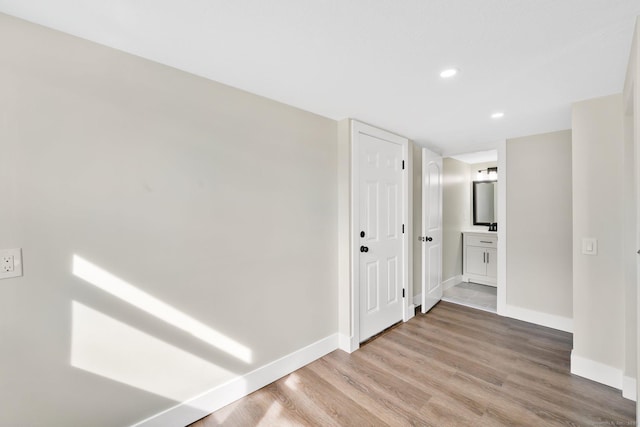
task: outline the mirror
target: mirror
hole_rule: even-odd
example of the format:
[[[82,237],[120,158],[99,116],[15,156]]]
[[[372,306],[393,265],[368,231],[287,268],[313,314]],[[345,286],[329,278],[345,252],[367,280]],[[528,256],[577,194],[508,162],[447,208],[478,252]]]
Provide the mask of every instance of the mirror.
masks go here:
[[[473,181],[473,225],[490,225],[497,222],[497,181]]]

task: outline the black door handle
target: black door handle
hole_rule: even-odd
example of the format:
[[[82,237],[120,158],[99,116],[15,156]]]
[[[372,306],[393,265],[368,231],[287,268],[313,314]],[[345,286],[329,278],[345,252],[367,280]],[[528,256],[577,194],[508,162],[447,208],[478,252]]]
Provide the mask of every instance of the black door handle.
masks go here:
[[[361,246],[360,248],[360,252],[368,252],[368,247],[364,246]]]
[[[430,242],[431,241],[434,239],[431,237],[426,237],[426,241]]]

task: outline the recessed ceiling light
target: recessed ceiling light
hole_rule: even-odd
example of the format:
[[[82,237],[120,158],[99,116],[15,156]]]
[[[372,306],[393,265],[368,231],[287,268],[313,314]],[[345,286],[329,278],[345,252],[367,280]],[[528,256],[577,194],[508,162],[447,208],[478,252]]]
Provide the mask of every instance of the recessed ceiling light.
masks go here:
[[[498,119],[504,117],[504,112],[496,112],[491,115],[491,118],[496,119]]]
[[[440,77],[446,79],[446,78],[450,78],[454,76],[458,73],[458,70],[454,68],[449,68],[451,69],[447,69],[443,70],[440,74]]]

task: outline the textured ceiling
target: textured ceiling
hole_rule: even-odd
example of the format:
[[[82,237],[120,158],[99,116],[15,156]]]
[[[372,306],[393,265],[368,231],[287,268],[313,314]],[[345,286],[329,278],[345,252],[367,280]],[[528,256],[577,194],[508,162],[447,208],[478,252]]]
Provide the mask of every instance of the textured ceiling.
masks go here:
[[[81,0],[0,0],[0,11],[298,107],[334,119],[353,117],[397,133],[448,155],[493,148],[500,139],[569,128],[571,102],[621,92],[635,20],[640,13],[640,0],[284,0]],[[452,80],[440,80],[438,72],[451,65],[460,69],[460,74]],[[506,113],[502,120],[492,120],[489,114],[500,110]]]

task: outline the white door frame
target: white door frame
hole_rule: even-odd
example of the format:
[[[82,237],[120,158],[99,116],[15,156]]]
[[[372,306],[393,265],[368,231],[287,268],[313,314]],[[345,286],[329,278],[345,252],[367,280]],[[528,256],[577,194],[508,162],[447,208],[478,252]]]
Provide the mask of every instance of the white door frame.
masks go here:
[[[507,208],[507,166],[507,144],[506,140],[501,140],[498,145],[498,169],[499,173],[498,184],[498,232],[497,249],[498,253],[497,260],[497,266],[498,270],[497,277],[497,315],[506,316],[507,292]]]
[[[633,112],[634,166],[636,201],[636,250],[638,250],[638,255],[636,255],[636,422],[640,423],[640,323],[640,258],[637,256],[640,255],[640,136],[640,90],[638,86],[640,82],[634,79],[633,96]],[[636,62],[634,68],[639,67],[638,62],[640,60],[637,56],[639,47],[636,47],[634,57],[636,57]],[[640,72],[637,68],[635,71],[636,77]],[[638,38],[636,35],[636,43],[638,43]]]
[[[404,291],[403,306],[403,321],[409,320],[414,314],[414,307],[411,294],[412,290],[409,286],[409,259],[411,255],[409,241],[409,210],[410,206],[409,191],[409,177],[412,169],[409,160],[409,143],[408,139],[351,119],[351,173],[350,222],[351,290],[350,298],[351,312],[351,333],[350,352],[354,351],[360,347],[360,303],[359,246],[360,219],[359,202],[360,193],[359,186],[359,157],[360,151],[358,134],[363,133],[376,137],[394,141],[402,146],[402,155],[406,166],[402,175],[402,219],[405,226],[405,232],[402,237],[403,258],[402,265],[402,287]]]
[[[637,80],[640,75],[640,18],[637,18],[628,73],[627,77],[628,81],[625,81],[625,94],[628,94],[630,107],[632,111],[633,143],[634,158],[633,161],[633,172],[635,184],[635,206],[636,210],[635,214],[636,236],[635,236],[637,255],[630,255],[635,257],[636,267],[636,376],[636,422],[640,423],[640,81]]]

